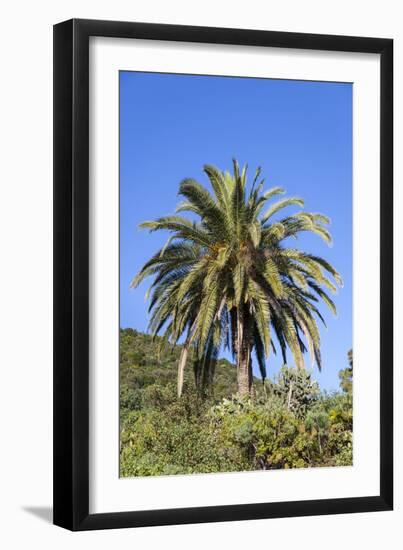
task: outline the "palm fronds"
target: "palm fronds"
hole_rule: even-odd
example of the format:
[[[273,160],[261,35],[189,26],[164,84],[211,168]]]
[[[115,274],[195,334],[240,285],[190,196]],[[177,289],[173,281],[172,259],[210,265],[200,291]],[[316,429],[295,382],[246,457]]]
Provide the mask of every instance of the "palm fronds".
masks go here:
[[[205,165],[204,170],[211,186],[211,191],[197,181],[187,178],[180,183],[179,193],[185,200],[177,206],[177,214],[142,223],[140,227],[153,231],[168,231],[169,238],[164,247],[151,257],[131,282],[134,288],[148,277],[154,277],[149,291],[150,303],[150,330],[155,334],[163,330],[173,343],[185,341],[178,367],[178,395],[182,393],[183,374],[191,348],[194,361],[196,383],[202,386],[210,381],[219,352],[224,347],[231,349],[237,362],[239,392],[244,393],[251,391],[252,379],[251,360],[254,352],[262,378],[266,378],[266,363],[271,349],[275,350],[273,334],[277,340],[286,363],[286,351],[290,350],[297,367],[304,368],[304,352],[309,351],[312,360],[321,368],[320,339],[317,321],[324,320],[317,306],[318,302],[324,302],[334,314],[337,308],[327,292],[334,293],[342,283],[341,276],[329,262],[320,257],[289,246],[289,238],[304,232],[315,233],[330,245],[329,219],[323,214],[300,211],[281,218],[282,209],[293,207],[303,208],[303,200],[296,197],[282,199],[264,206],[284,192],[279,186],[264,191],[260,168],[256,170],[249,192],[247,188],[247,166],[241,169],[234,159],[232,173],[221,171],[212,165]],[[190,211],[198,220],[193,221],[178,214]]]

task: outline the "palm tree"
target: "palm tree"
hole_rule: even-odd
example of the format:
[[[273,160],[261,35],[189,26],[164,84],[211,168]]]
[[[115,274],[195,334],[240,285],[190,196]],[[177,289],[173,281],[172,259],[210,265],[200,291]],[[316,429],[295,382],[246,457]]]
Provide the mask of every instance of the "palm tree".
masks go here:
[[[301,198],[285,198],[272,202],[273,198],[285,192],[278,186],[263,192],[264,179],[260,179],[261,169],[257,169],[251,185],[247,190],[247,166],[240,170],[238,162],[233,160],[233,173],[223,172],[210,165],[205,165],[204,170],[210,182],[213,193],[193,179],[184,179],[179,186],[179,193],[184,199],[173,215],[142,223],[140,227],[154,231],[165,230],[171,233],[167,243],[142,268],[130,285],[135,287],[148,276],[154,276],[149,292],[151,317],[149,328],[155,334],[163,330],[170,341],[177,343],[180,339],[184,342],[178,366],[178,396],[182,393],[183,375],[190,349],[195,359],[196,381],[207,380],[222,347],[228,348],[236,359],[238,391],[241,396],[252,392],[252,357],[254,353],[263,381],[266,376],[266,362],[271,351],[276,352],[274,333],[286,364],[286,349],[290,349],[297,367],[304,368],[303,354],[309,349],[312,361],[321,369],[320,341],[317,319],[324,320],[316,304],[321,300],[336,314],[336,307],[326,291],[336,292],[336,285],[342,285],[341,277],[329,263],[322,258],[290,246],[291,238],[305,231],[317,234],[327,243],[331,244],[331,236],[327,228],[330,219],[321,214],[302,211],[276,220],[276,214],[290,206],[303,207],[304,203]],[[182,211],[191,213],[191,218],[181,216]]]

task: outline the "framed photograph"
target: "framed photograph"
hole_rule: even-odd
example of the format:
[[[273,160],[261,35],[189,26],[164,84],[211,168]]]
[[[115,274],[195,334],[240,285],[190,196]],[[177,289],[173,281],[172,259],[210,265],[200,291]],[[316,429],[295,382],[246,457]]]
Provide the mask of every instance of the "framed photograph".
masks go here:
[[[54,524],[73,530],[82,530],[391,510],[393,505],[393,178],[392,168],[393,40],[386,39],[72,19],[54,26]]]

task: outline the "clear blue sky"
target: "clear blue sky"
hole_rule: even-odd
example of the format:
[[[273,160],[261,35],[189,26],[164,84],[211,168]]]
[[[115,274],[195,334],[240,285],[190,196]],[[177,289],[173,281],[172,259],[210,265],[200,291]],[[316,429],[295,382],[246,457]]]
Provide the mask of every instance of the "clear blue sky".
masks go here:
[[[130,281],[145,261],[166,242],[167,234],[152,234],[137,228],[139,222],[174,213],[178,201],[177,192],[180,181],[187,176],[206,184],[202,164],[213,164],[222,169],[231,169],[231,158],[236,157],[240,164],[248,163],[251,176],[260,164],[268,186],[282,186],[288,194],[304,197],[306,210],[325,214],[332,219],[330,229],[334,239],[333,247],[329,248],[319,237],[304,235],[296,244],[313,253],[321,255],[331,262],[343,276],[344,286],[335,297],[338,313],[337,319],[323,306],[328,328],[321,328],[323,367],[321,374],[314,367],[314,376],[323,388],[330,390],[338,388],[338,371],[347,365],[347,352],[352,346],[352,84],[337,83],[126,72],[120,72],[120,325],[146,332],[148,321],[145,293],[149,285],[147,281],[135,290],[129,288]],[[281,356],[270,355],[268,373],[271,377],[281,365]],[[310,368],[310,360],[306,354],[306,363]]]

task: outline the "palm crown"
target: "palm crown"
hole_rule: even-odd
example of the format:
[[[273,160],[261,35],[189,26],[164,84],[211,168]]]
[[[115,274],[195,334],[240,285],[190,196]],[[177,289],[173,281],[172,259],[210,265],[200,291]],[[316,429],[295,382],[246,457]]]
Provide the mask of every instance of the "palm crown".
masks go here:
[[[184,337],[184,343],[178,367],[178,395],[182,393],[183,375],[190,348],[194,349],[196,382],[201,385],[209,379],[220,351],[223,347],[230,349],[236,359],[238,390],[241,395],[252,392],[252,354],[254,353],[262,378],[266,378],[266,363],[271,351],[276,352],[276,342],[280,348],[285,364],[287,347],[291,351],[297,368],[304,368],[303,354],[309,349],[312,360],[321,369],[320,340],[317,319],[324,320],[317,306],[321,300],[335,313],[337,309],[326,291],[335,292],[342,281],[336,270],[324,259],[289,246],[289,238],[305,231],[314,232],[330,245],[329,220],[325,215],[301,211],[275,221],[276,214],[286,207],[293,205],[303,207],[303,200],[295,197],[272,201],[274,197],[284,193],[283,189],[276,187],[263,192],[264,179],[260,179],[261,170],[257,168],[251,185],[247,190],[247,166],[241,170],[234,159],[233,173],[223,172],[210,165],[203,166],[212,187],[213,193],[193,179],[185,179],[180,184],[179,193],[185,200],[178,207],[174,215],[143,223],[139,226],[154,231],[167,229],[171,234],[165,246],[148,261],[132,281],[134,288],[147,276],[154,276],[150,289],[150,329],[155,335],[163,329],[166,335],[174,344]],[[192,218],[180,216],[182,212],[192,212]]]

